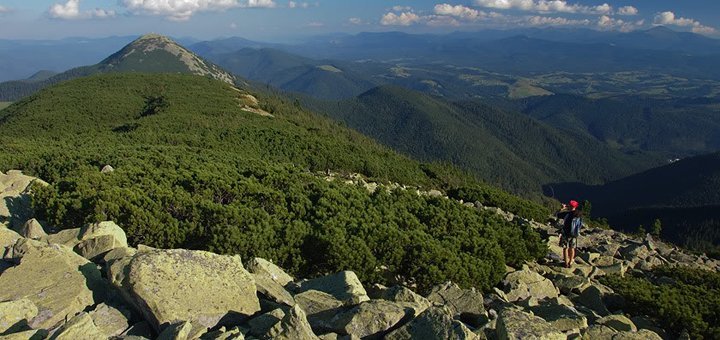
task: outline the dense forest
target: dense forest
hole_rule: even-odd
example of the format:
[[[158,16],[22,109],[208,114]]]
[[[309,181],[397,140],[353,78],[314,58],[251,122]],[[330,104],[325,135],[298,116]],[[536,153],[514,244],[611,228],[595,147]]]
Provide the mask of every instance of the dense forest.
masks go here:
[[[397,182],[422,189],[439,188],[453,195],[543,220],[548,212],[544,207],[499,191],[448,165],[415,162],[351,130],[302,109],[298,104],[270,94],[260,96],[259,108],[274,116],[261,116],[240,107],[248,93],[224,83],[197,76],[173,75],[111,74],[78,79],[46,89],[0,111],[0,163],[5,171],[15,167],[52,183],[47,187],[35,187],[33,203],[40,218],[59,228],[70,228],[101,220],[114,220],[126,230],[131,243],[162,247],[182,247],[269,258],[298,275],[311,276],[344,269],[355,270],[364,281],[385,282],[398,275],[422,290],[446,280],[487,289],[496,284],[505,271],[505,264],[514,265],[544,256],[547,251],[539,236],[524,223],[507,221],[490,212],[468,208],[454,201],[419,195],[412,189],[378,190],[371,194],[365,187],[327,181],[315,172],[359,173],[381,183]],[[99,172],[106,163],[116,168],[112,173]]]

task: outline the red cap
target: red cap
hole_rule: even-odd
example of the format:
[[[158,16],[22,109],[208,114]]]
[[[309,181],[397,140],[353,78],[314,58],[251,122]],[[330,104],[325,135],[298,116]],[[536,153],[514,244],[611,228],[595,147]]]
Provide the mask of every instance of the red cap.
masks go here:
[[[574,200],[570,200],[569,203],[570,206],[574,208],[576,208],[580,205],[579,204],[578,202]]]

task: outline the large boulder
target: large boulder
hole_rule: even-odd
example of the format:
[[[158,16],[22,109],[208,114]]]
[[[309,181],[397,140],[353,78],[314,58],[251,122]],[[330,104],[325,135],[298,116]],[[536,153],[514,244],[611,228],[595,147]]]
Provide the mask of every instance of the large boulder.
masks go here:
[[[497,322],[496,329],[498,340],[517,339],[554,339],[563,340],[567,338],[564,334],[548,322],[541,318],[514,308],[507,308],[500,312]]]
[[[576,299],[576,301],[591,309],[598,314],[602,316],[610,315],[610,313],[603,299],[606,292],[597,285],[591,285],[582,292]]]
[[[602,325],[592,325],[582,332],[582,340],[612,340],[614,336],[619,332],[609,327]]]
[[[249,334],[253,336],[257,337],[261,336],[265,334],[274,326],[282,320],[286,315],[285,311],[281,308],[277,308],[267,313],[257,316],[248,321],[249,330]]]
[[[438,306],[432,306],[408,323],[386,335],[385,340],[426,339],[430,340],[453,339],[481,339],[478,335],[468,331],[467,327],[457,320],[453,320],[452,313],[449,309]]]
[[[81,312],[89,306],[95,304],[93,290],[100,289],[101,276],[96,266],[86,260],[65,247],[57,245],[49,245],[27,239],[19,239],[15,246],[7,249],[6,254],[20,263],[6,270],[0,277],[0,301],[16,300],[25,298],[33,302],[38,307],[38,314],[29,323],[32,328],[40,328],[49,329]]]
[[[38,183],[42,185],[48,184],[34,177],[23,175],[21,171],[11,170],[5,174],[0,172],[0,226],[4,225],[8,228],[15,229],[19,228],[27,221],[32,218],[33,213],[31,205],[30,188],[33,183]]]
[[[92,319],[88,314],[84,312],[74,317],[60,327],[52,336],[53,340],[66,340],[89,339],[108,339],[108,336],[104,334],[94,323]]]
[[[10,246],[14,245],[17,241],[23,237],[16,232],[12,230],[2,226],[0,226],[0,249]]]
[[[60,231],[56,233],[50,234],[45,237],[42,237],[40,240],[47,243],[64,245],[70,248],[74,248],[80,241],[79,236],[80,238],[81,228],[74,228],[70,229],[65,229]]]
[[[524,300],[531,297],[540,300],[547,298],[556,298],[558,295],[558,290],[550,280],[524,266],[523,270],[518,270],[507,274],[503,280],[505,297],[511,302],[520,300]]]
[[[444,284],[434,287],[428,296],[428,300],[437,304],[447,306],[453,313],[458,318],[474,327],[478,327],[487,320],[487,313],[484,307],[484,300],[482,294],[473,288],[469,289],[462,289],[456,284],[448,282]]]
[[[300,292],[311,290],[315,290],[327,293],[333,296],[337,299],[343,302],[346,306],[355,305],[369,300],[367,293],[359,279],[355,273],[351,271],[344,271],[332,275],[320,277],[300,283]]]
[[[547,303],[530,308],[533,314],[542,318],[550,323],[554,329],[564,332],[575,329],[583,329],[588,327],[588,322],[587,318],[576,310],[575,308],[560,304],[554,303]]]
[[[46,339],[49,333],[46,329],[37,329],[35,330],[30,330],[2,335],[0,335],[0,340],[42,340]]]
[[[103,255],[113,249],[118,248],[125,248],[128,246],[125,231],[112,221],[106,221],[87,225],[80,230],[79,238],[80,242],[75,247],[76,252],[86,258],[92,260]]]
[[[306,313],[308,321],[312,325],[314,329],[321,330],[329,329],[328,320],[330,320],[336,315],[342,312],[343,310],[344,303],[328,293],[314,290],[310,290],[293,296],[296,302]]]
[[[660,340],[664,339],[661,336],[654,332],[646,329],[641,330],[636,332],[626,331],[619,332],[613,336],[612,340]]]
[[[340,334],[352,335],[362,338],[380,338],[387,331],[405,319],[413,316],[414,312],[401,306],[399,304],[384,300],[371,300],[362,303],[347,311],[334,317],[330,322],[332,330]]]
[[[283,287],[293,281],[293,277],[288,274],[281,268],[271,262],[261,258],[255,258],[248,262],[247,266],[247,270],[251,273],[257,276],[264,276],[276,282]]]
[[[617,331],[626,331],[633,332],[637,331],[637,328],[633,322],[627,317],[623,315],[619,315],[615,314],[606,316],[595,321],[595,324],[604,325],[613,329]]]
[[[47,234],[42,226],[39,221],[34,218],[24,223],[21,227],[17,230],[19,234],[26,238],[39,239],[47,236]]]
[[[288,311],[281,321],[273,326],[261,339],[276,339],[283,340],[308,339],[306,340],[318,339],[316,335],[313,332],[310,325],[307,320],[305,313],[299,305],[296,305]]]
[[[222,320],[241,319],[261,310],[253,278],[244,268],[239,256],[223,256],[203,251],[179,250],[149,250],[140,252],[131,258],[122,258],[115,261],[110,265],[109,276],[112,282],[120,288],[127,300],[140,310],[157,332],[161,331],[163,325],[172,324],[182,321],[190,321],[197,329],[215,327]]]
[[[405,307],[413,308],[414,315],[419,315],[432,304],[430,301],[406,287],[400,286],[393,286],[382,291],[378,298],[397,303]]]
[[[186,322],[180,322],[167,326],[158,336],[155,340],[186,340],[191,339],[196,337],[192,337],[193,326],[190,322],[184,321]]]
[[[131,314],[129,310],[123,307],[117,307],[102,303],[101,303],[92,311],[89,314],[96,326],[106,335],[110,337],[118,336],[130,327],[129,321]]]
[[[2,302],[0,302],[0,334],[5,333],[12,333],[29,329],[28,322],[38,315],[38,309],[32,301],[23,298],[18,300]]]
[[[295,303],[293,296],[281,285],[266,275],[251,274],[254,279],[258,292],[271,301],[289,306],[293,306]]]

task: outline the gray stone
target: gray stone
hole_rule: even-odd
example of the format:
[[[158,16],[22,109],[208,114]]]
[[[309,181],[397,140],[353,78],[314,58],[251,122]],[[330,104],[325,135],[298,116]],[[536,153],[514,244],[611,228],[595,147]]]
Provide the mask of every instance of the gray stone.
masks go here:
[[[430,340],[439,339],[479,339],[478,335],[471,332],[466,332],[467,328],[462,326],[460,322],[453,320],[452,313],[449,309],[442,307],[432,306],[408,323],[386,335],[385,340],[414,339],[426,339]]]
[[[49,334],[48,330],[42,329],[37,329],[35,330],[30,330],[19,332],[2,335],[0,335],[0,340],[42,340],[47,338]]]
[[[101,169],[101,173],[109,173],[114,172],[115,169],[110,165],[106,165]]]
[[[541,318],[525,312],[511,308],[509,308],[500,312],[496,327],[497,337],[499,340],[514,339],[567,339],[563,333],[556,329],[548,322]]]
[[[47,236],[46,232],[40,222],[33,218],[24,223],[21,227],[17,230],[19,234],[26,238],[39,239]]]
[[[94,339],[106,339],[108,338],[94,323],[92,319],[88,314],[83,312],[77,315],[64,324],[57,330],[54,333],[51,338],[53,340],[63,340]]]
[[[284,340],[307,339],[309,340],[318,339],[307,320],[305,313],[299,305],[295,305],[289,310],[281,321],[273,326],[261,339],[275,339]]]
[[[333,296],[327,293],[314,290],[310,290],[293,296],[296,302],[306,313],[309,323],[316,329],[320,330],[328,328],[327,322],[335,316],[343,311],[344,303]]]
[[[388,330],[396,325],[407,317],[411,317],[413,312],[408,310],[396,303],[384,300],[371,300],[362,303],[347,311],[334,317],[330,322],[332,330],[340,334],[347,334],[356,336],[362,338],[380,338]]]
[[[270,277],[266,275],[260,274],[251,274],[254,278],[257,289],[257,291],[270,300],[275,302],[289,306],[293,306],[295,303],[293,296],[281,285]]]
[[[230,322],[234,319],[240,320],[261,310],[253,278],[244,268],[239,256],[224,256],[202,251],[179,250],[149,250],[140,252],[131,258],[122,258],[113,262],[109,267],[109,279],[123,292],[123,296],[139,310],[157,331],[161,331],[161,325],[174,323],[178,321],[189,321],[194,325],[193,333],[197,329],[215,327],[221,320]]]
[[[583,329],[588,327],[587,318],[576,310],[575,308],[553,303],[548,303],[530,308],[534,315],[538,316],[549,322],[553,328],[563,332],[575,329]]]
[[[125,231],[112,221],[107,221],[88,225],[80,229],[79,239],[80,241],[75,247],[75,251],[82,256],[91,260],[103,255],[111,250],[119,247],[124,248],[128,246]]]
[[[276,309],[271,311],[253,318],[248,322],[248,326],[250,327],[249,334],[255,336],[261,336],[265,334],[274,326],[278,323],[284,318],[286,314],[280,307]]]
[[[537,273],[524,266],[522,270],[515,271],[507,274],[504,280],[504,291],[508,301],[515,301],[522,300],[533,297],[539,300],[547,298],[554,298],[558,296],[558,291],[551,281]]]
[[[577,302],[582,304],[591,309],[600,315],[603,316],[609,315],[610,313],[605,304],[603,300],[604,292],[596,285],[592,285],[584,290],[577,298]]]
[[[641,330],[636,332],[631,332],[627,331],[619,332],[613,336],[612,340],[660,340],[664,339],[661,336],[654,332],[646,329]]]
[[[109,263],[115,260],[126,257],[130,257],[134,256],[137,252],[137,250],[133,248],[127,247],[119,247],[111,250],[104,255],[103,254],[102,261],[104,263]]]
[[[191,334],[193,331],[193,325],[189,322],[186,321],[173,324],[166,327],[164,329],[158,336],[156,340],[187,340],[191,338]]]
[[[106,335],[110,337],[120,335],[129,328],[129,319],[131,315],[130,311],[126,308],[118,308],[102,303],[89,313],[89,314],[96,326]]]
[[[637,331],[637,327],[634,324],[630,319],[623,315],[619,315],[615,314],[616,315],[609,315],[595,321],[596,324],[604,325],[609,327],[617,331],[629,331],[633,332]]]
[[[487,321],[487,314],[483,305],[484,301],[482,294],[473,288],[467,289],[462,289],[456,284],[448,282],[448,283],[434,287],[428,296],[428,300],[438,304],[447,306],[453,313],[453,315],[472,326],[477,327]]]
[[[427,299],[407,288],[402,286],[395,286],[390,288],[385,289],[378,298],[398,303],[403,306],[413,308],[415,316],[420,314],[431,305],[431,302]]]
[[[290,283],[294,281],[292,277],[286,273],[283,269],[272,263],[264,259],[260,258],[255,258],[247,263],[247,269],[249,272],[258,276],[262,275],[276,282],[283,287]]]
[[[582,340],[612,340],[617,333],[614,329],[603,325],[592,325],[582,332]]]
[[[19,300],[0,302],[0,334],[5,333],[13,333],[30,329],[29,328],[29,321],[33,319],[38,313],[38,309],[33,302],[24,298]]]
[[[312,290],[322,291],[331,295],[342,302],[346,305],[356,305],[370,299],[356,274],[351,271],[344,271],[332,275],[320,277],[315,279],[309,280],[301,283],[300,288],[301,292]]]

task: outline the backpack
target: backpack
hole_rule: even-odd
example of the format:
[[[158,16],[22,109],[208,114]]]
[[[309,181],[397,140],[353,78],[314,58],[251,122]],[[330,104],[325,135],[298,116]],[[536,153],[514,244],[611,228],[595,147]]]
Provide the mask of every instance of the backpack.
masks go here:
[[[583,225],[583,222],[581,217],[575,217],[573,218],[572,219],[570,229],[569,236],[574,237],[578,237],[579,235],[580,230]]]

